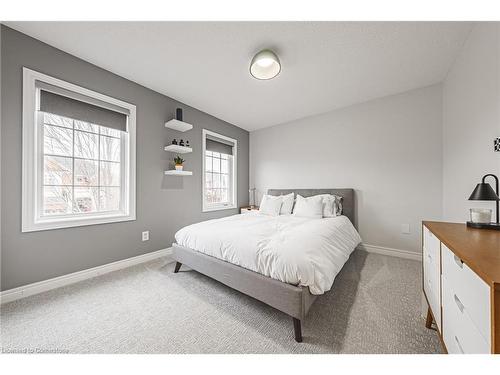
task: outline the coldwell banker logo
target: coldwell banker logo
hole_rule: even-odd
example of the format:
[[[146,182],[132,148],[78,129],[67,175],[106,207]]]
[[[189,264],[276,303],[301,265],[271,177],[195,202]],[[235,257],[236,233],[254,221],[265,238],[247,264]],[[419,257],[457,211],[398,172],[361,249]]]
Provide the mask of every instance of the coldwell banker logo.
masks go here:
[[[1,347],[1,353],[4,354],[65,354],[69,353],[69,350],[61,348],[8,348]]]

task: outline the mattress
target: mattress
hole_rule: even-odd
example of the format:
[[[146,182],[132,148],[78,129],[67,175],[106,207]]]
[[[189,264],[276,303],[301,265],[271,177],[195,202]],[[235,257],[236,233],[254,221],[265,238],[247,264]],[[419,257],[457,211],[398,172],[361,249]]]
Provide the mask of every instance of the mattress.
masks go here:
[[[320,295],[331,289],[334,280],[352,252],[361,241],[359,234],[346,216],[339,216],[334,218],[312,219],[286,215],[274,217],[255,212],[205,221],[187,226],[176,232],[175,239],[177,244],[231,263],[272,278],[290,284],[308,287],[311,294]]]

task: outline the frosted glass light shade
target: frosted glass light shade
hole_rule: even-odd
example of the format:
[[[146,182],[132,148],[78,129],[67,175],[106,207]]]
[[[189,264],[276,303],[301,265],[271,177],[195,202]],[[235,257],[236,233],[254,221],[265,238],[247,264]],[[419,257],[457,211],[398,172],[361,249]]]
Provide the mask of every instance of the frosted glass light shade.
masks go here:
[[[281,67],[279,59],[277,55],[273,51],[265,49],[261,51],[255,55],[251,62],[250,67],[250,72],[255,79],[266,80],[271,79],[277,76],[281,72]]]

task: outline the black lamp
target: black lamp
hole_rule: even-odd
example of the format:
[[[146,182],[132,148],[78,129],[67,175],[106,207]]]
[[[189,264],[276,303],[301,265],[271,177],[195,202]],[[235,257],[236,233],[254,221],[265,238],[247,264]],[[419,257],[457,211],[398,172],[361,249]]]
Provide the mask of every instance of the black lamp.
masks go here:
[[[499,181],[498,177],[492,174],[488,174],[482,177],[482,182],[478,184],[474,190],[468,200],[471,200],[496,201],[496,223],[475,223],[468,220],[467,225],[469,227],[485,229],[493,229],[500,230],[499,215],[499,203],[500,199],[498,195],[499,193]],[[496,191],[494,191],[490,184],[485,182],[486,177],[492,177],[495,179],[495,183]]]

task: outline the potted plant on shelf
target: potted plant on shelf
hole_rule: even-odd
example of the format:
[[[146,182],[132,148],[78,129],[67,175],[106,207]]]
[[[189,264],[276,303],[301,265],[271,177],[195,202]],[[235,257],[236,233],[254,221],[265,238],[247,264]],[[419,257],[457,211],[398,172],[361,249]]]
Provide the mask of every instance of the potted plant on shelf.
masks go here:
[[[182,171],[183,169],[183,162],[185,162],[185,160],[183,159],[178,155],[174,158],[175,168],[178,171]]]

